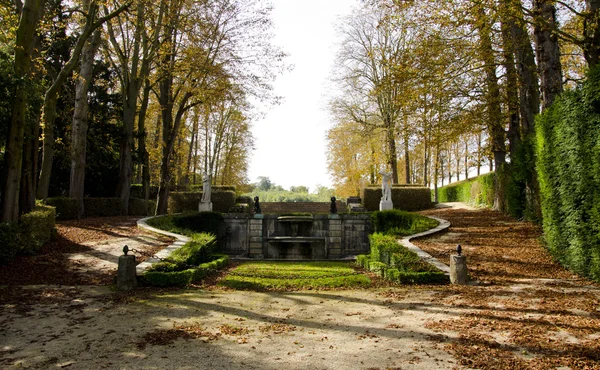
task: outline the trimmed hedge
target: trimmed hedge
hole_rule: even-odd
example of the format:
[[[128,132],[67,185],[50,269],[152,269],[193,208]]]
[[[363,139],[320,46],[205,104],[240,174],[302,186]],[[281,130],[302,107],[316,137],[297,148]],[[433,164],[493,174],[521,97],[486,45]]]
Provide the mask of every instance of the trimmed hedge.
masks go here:
[[[13,260],[17,253],[19,249],[19,229],[17,223],[0,223],[0,265],[7,265]]]
[[[100,217],[119,216],[124,215],[124,211],[121,205],[120,198],[84,198],[84,207],[85,217]],[[57,219],[62,220],[76,219],[78,215],[77,206],[75,199],[64,197],[47,198],[47,204],[56,208]],[[145,201],[142,199],[130,198],[129,203],[129,215],[142,216],[153,215],[156,207],[156,201]]]
[[[77,203],[76,203],[75,199],[67,197],[52,197],[45,200],[47,205],[55,207],[56,211],[56,219],[61,220],[65,220],[76,219],[78,215]]]
[[[215,260],[201,264],[196,268],[170,272],[153,271],[149,271],[138,277],[138,281],[141,285],[161,287],[186,286],[201,281],[213,271],[210,270],[218,270],[226,267],[229,263],[229,257],[225,255],[221,255]]]
[[[11,262],[17,254],[29,254],[36,253],[40,247],[52,238],[54,234],[56,213],[55,208],[47,205],[42,206],[38,205],[32,212],[21,215],[18,223],[0,223],[0,265],[5,265]]]
[[[388,210],[373,212],[371,216],[375,232],[391,235],[401,236],[405,236],[428,230],[437,226],[438,222],[427,217],[405,211],[397,210]]]
[[[356,262],[358,265],[375,273],[389,280],[405,284],[409,283],[416,284],[441,284],[446,283],[450,280],[444,273],[428,263],[424,261],[415,253],[405,247],[400,245],[393,236],[376,233],[369,236],[371,243],[371,255],[358,255]]]
[[[202,196],[202,192],[171,192],[169,197],[168,206],[168,213],[179,213],[189,211],[198,211],[198,206]],[[233,191],[213,191],[211,195],[211,200],[213,204],[213,210],[222,213],[226,213],[236,205],[236,193]]]
[[[536,164],[539,177],[545,243],[551,254],[569,269],[581,275],[600,281],[600,104],[600,68],[595,68],[589,72],[587,80],[580,89],[564,92],[555,102],[538,117],[536,122],[537,158]]]
[[[398,243],[395,237],[390,235],[386,235],[379,233],[370,234],[369,237],[371,252],[370,256],[372,261],[380,262],[389,265],[391,262],[391,258],[392,254],[398,252],[402,247]]]
[[[40,247],[52,238],[55,227],[56,212],[55,208],[50,206],[37,205],[32,212],[21,215],[19,221],[20,247],[20,252],[27,253],[36,253]]]
[[[461,181],[445,186],[438,188],[438,202],[463,202],[479,206],[493,207],[494,202],[495,182],[495,173],[491,172],[471,179]]]
[[[398,209],[406,211],[416,211],[431,208],[432,204],[431,199],[431,192],[429,188],[403,185],[392,185],[392,201],[395,209]],[[360,195],[363,201],[363,205],[367,211],[378,211],[382,193],[381,187],[373,186],[362,188]]]
[[[196,233],[209,233],[214,235],[218,235],[219,228],[223,220],[223,216],[217,212],[199,212],[195,211],[172,215],[165,215],[152,218],[146,222],[151,226],[163,230],[190,236]]]

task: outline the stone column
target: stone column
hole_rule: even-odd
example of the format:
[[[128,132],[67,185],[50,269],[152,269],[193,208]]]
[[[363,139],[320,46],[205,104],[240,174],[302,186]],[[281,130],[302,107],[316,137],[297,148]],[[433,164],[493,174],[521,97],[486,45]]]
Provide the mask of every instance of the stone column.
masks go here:
[[[260,259],[264,258],[263,251],[263,214],[256,214],[250,219],[249,248],[249,256],[255,258]]]
[[[450,280],[452,284],[464,285],[468,284],[468,277],[467,272],[466,257],[463,255],[450,255]]]
[[[117,289],[120,291],[129,291],[135,289],[137,286],[137,279],[136,272],[135,255],[124,255],[119,257],[118,261],[117,282]]]
[[[329,217],[328,240],[328,258],[341,258],[342,248],[342,221],[338,214],[330,214]]]

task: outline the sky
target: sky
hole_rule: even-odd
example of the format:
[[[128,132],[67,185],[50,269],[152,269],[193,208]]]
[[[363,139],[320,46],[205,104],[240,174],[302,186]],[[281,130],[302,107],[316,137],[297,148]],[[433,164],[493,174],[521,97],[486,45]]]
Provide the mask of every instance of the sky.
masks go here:
[[[333,123],[328,112],[327,103],[328,89],[332,88],[329,79],[338,47],[335,26],[341,16],[347,15],[356,4],[358,0],[272,0],[274,7],[272,14],[275,36],[272,42],[282,48],[288,54],[287,63],[295,66],[292,70],[279,76],[274,85],[275,94],[283,98],[282,104],[269,108],[264,117],[254,123],[253,130],[255,141],[255,149],[250,161],[249,178],[251,182],[256,182],[259,176],[266,176],[276,185],[280,185],[287,189],[291,186],[308,186],[313,192],[317,185],[332,187],[332,181],[327,172],[326,153],[326,133]]]

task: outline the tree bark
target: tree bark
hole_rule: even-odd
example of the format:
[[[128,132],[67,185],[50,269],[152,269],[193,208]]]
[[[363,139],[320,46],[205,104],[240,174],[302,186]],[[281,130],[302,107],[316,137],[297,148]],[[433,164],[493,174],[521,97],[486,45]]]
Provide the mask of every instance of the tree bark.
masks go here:
[[[600,0],[586,0],[586,15],[583,21],[584,47],[584,56],[590,68],[600,63]]]
[[[17,222],[19,215],[19,196],[23,158],[23,142],[26,123],[27,97],[27,85],[22,82],[17,85],[15,93],[4,158],[4,175],[0,222]],[[44,0],[25,0],[22,9],[19,24],[16,31],[16,38],[14,66],[15,77],[27,82],[30,77],[31,65],[31,56],[35,40],[35,33],[38,27],[44,5]]]
[[[478,4],[475,8],[476,27],[477,27],[480,39],[480,57],[484,65],[485,81],[485,97],[488,117],[487,122],[488,129],[491,142],[491,147],[494,159],[494,167],[498,178],[498,171],[504,164],[506,160],[505,147],[505,132],[502,118],[500,90],[496,73],[496,66],[491,37],[491,25],[489,20],[482,5]],[[494,208],[504,212],[504,181],[496,181],[496,187],[494,204]]]
[[[540,84],[542,105],[542,110],[548,108],[553,102],[558,94],[563,91],[562,76],[562,68],[560,60],[560,50],[557,35],[552,31],[558,28],[556,17],[556,11],[553,0],[533,0],[534,27],[534,39],[536,46],[536,55],[538,63],[538,69],[541,82]]]
[[[84,205],[83,200],[85,193],[84,185],[85,181],[86,150],[87,144],[88,118],[88,93],[92,77],[93,66],[94,58],[100,43],[100,31],[96,30],[91,38],[85,44],[82,50],[81,61],[81,65],[76,84],[74,111],[72,124],[71,165],[69,196],[76,201],[78,212],[78,218],[84,217]]]

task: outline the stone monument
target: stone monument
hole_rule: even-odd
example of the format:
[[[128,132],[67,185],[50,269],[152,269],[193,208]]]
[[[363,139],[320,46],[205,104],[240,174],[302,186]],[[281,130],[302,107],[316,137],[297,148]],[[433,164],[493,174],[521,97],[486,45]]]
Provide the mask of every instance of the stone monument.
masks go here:
[[[392,173],[387,173],[381,170],[380,174],[382,175],[382,197],[380,203],[380,208],[379,206],[380,211],[393,209],[393,206],[391,192],[391,177]]]
[[[211,189],[212,175],[205,172],[203,175],[203,180],[202,197],[198,209],[200,212],[205,211],[212,211],[211,193]]]

